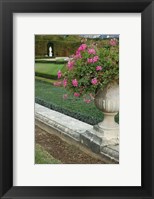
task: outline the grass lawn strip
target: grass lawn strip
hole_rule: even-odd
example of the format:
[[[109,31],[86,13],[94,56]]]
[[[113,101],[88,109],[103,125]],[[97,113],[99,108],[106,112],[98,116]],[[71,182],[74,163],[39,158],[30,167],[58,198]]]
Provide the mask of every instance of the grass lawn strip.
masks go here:
[[[54,158],[46,151],[45,151],[43,147],[38,144],[36,144],[35,149],[35,164],[58,164],[62,163],[58,160]]]

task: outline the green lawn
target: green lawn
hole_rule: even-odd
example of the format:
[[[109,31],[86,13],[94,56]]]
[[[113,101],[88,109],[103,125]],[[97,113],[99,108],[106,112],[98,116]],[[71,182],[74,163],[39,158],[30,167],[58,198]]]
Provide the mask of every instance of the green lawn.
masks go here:
[[[42,104],[42,105],[50,107],[53,109],[63,113],[71,116],[82,121],[86,122],[90,124],[96,124],[101,121],[103,120],[103,113],[96,108],[93,102],[89,104],[86,104],[83,100],[82,98],[76,98],[70,94],[68,98],[69,99],[64,100],[63,97],[64,94],[68,93],[64,88],[60,87],[56,87],[48,83],[37,80],[35,80],[35,96],[36,98],[44,101],[45,103]],[[120,120],[119,119],[117,116],[116,121]]]
[[[35,164],[59,164],[62,163],[58,160],[54,158],[46,151],[38,144],[36,144],[35,147]]]
[[[35,72],[49,75],[57,76],[57,74],[58,70],[64,71],[65,65],[66,64],[62,64],[48,63],[35,63]]]

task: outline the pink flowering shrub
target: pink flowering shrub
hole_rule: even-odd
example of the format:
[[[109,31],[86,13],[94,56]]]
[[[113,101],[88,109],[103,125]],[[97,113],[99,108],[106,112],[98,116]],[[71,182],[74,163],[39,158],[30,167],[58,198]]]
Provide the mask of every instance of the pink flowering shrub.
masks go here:
[[[90,54],[94,54],[95,56],[96,52],[94,48],[90,48],[92,49],[88,49],[88,53]]]
[[[72,80],[72,85],[75,87],[79,86],[78,85],[78,81],[75,79]]]
[[[72,61],[68,61],[68,65],[67,63],[68,69],[72,70],[71,69],[73,68],[74,62]]]
[[[64,101],[65,100],[68,98],[68,94],[64,94],[63,97]]]
[[[61,78],[62,74],[60,70],[59,70],[57,74],[59,80]]]
[[[88,104],[89,103],[92,101],[89,99],[85,99],[84,97],[84,102]]]
[[[67,85],[67,79],[64,79],[63,82],[63,86],[66,87]]]
[[[75,92],[74,95],[75,97],[79,97],[80,95],[80,93]]]
[[[93,78],[91,81],[92,84],[95,85],[96,85],[98,81],[97,78]]]
[[[102,66],[96,66],[96,71],[101,71],[102,70]]]
[[[62,86],[62,82],[60,81],[56,82],[54,82],[53,85],[56,86]]]
[[[113,81],[119,81],[119,48],[118,41],[113,39],[111,39],[108,43],[108,44],[101,46],[97,47],[96,45],[81,44],[75,53],[67,64],[67,70],[63,75],[59,70],[58,73],[58,78],[63,78],[62,82],[64,87],[73,93],[74,96],[77,97],[83,96],[86,103],[90,103],[94,98],[95,95],[100,88],[102,89],[109,83]]]
[[[118,41],[114,38],[115,39],[111,39],[110,42],[109,42],[111,46],[116,46]]]

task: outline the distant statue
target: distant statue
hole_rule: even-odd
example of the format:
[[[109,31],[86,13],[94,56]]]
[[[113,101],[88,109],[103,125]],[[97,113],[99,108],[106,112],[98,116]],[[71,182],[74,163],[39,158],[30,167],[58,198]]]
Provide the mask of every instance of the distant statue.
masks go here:
[[[53,53],[52,52],[52,47],[50,45],[49,50],[49,57],[52,57]]]

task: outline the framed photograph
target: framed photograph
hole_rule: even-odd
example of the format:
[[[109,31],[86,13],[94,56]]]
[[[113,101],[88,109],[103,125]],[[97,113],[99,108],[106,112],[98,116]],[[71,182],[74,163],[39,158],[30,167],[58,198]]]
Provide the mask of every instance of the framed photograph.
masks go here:
[[[73,198],[104,198],[108,197],[113,198],[153,198],[153,140],[153,109],[154,93],[153,85],[154,71],[152,67],[154,63],[153,55],[154,51],[154,16],[154,2],[150,0],[131,1],[127,0],[119,1],[82,1],[22,0],[0,0],[0,44],[0,81],[0,107],[0,127],[0,194],[1,198],[64,198],[68,197]]]
[[[35,37],[35,155],[35,164],[118,164],[119,160],[119,103],[119,34],[73,34],[43,35],[37,34]],[[50,157],[52,161],[42,160],[42,151],[44,155],[44,150],[48,152],[54,159]]]

